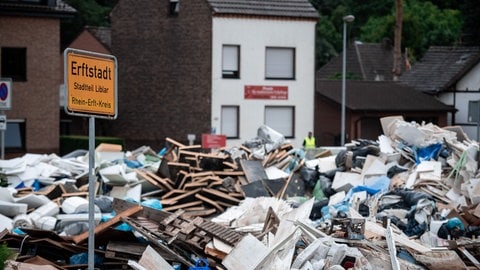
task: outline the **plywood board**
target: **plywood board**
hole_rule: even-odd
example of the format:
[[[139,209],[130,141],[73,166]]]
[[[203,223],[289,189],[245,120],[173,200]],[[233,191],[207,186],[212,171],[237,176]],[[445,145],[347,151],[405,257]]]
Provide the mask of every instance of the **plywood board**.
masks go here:
[[[251,183],[255,181],[263,180],[268,179],[265,169],[263,166],[261,161],[257,160],[249,160],[241,159],[240,163],[248,181]]]

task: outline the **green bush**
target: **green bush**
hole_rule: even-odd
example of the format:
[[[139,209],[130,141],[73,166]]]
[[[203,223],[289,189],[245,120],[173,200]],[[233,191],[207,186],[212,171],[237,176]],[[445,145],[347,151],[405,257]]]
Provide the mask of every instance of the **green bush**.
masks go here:
[[[13,258],[14,253],[13,252],[13,251],[9,249],[5,243],[0,246],[0,270],[2,270],[5,268],[5,264],[7,260]]]
[[[71,135],[60,136],[60,155],[62,156],[69,153],[79,149],[89,150],[89,136]],[[125,143],[124,139],[116,137],[95,137],[95,147],[102,143],[117,144],[122,145],[122,150],[125,151]]]

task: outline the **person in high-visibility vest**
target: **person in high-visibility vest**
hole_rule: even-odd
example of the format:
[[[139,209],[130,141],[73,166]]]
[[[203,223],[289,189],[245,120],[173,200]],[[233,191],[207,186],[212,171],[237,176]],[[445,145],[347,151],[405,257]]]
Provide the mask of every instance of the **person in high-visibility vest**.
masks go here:
[[[308,132],[308,136],[304,138],[303,145],[304,149],[314,149],[316,148],[316,144],[315,137],[314,138],[312,131]]]

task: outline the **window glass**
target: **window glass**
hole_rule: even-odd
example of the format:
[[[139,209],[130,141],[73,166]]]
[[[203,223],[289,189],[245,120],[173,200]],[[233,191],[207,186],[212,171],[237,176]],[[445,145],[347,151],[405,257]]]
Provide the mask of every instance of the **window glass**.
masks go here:
[[[294,138],[294,106],[266,106],[265,109],[265,125],[266,125],[275,130],[283,135],[287,138]]]
[[[23,151],[26,149],[25,146],[25,121],[23,120],[8,120],[7,123],[7,127],[5,131],[5,147],[6,151],[12,152],[19,151]]]
[[[221,133],[225,135],[226,135],[227,138],[238,138],[239,136],[239,107],[237,106],[222,106],[221,111]]]
[[[223,46],[222,55],[222,77],[225,78],[239,78],[239,46],[231,45],[225,45]]]
[[[265,75],[267,79],[294,79],[295,75],[294,73],[295,69],[294,67],[295,59],[295,54],[293,48],[278,48],[266,47],[266,73]]]
[[[1,77],[11,78],[13,82],[14,81],[27,81],[26,74],[26,48],[18,48],[2,47],[1,52]]]

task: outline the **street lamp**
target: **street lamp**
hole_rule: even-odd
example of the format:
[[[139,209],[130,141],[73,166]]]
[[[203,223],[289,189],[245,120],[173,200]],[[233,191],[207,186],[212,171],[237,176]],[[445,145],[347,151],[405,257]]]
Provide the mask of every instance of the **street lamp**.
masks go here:
[[[350,23],[354,21],[355,17],[352,15],[348,15],[343,17],[343,45],[342,78],[342,91],[341,112],[341,146],[345,146],[345,128],[346,100],[346,35],[347,23]]]

